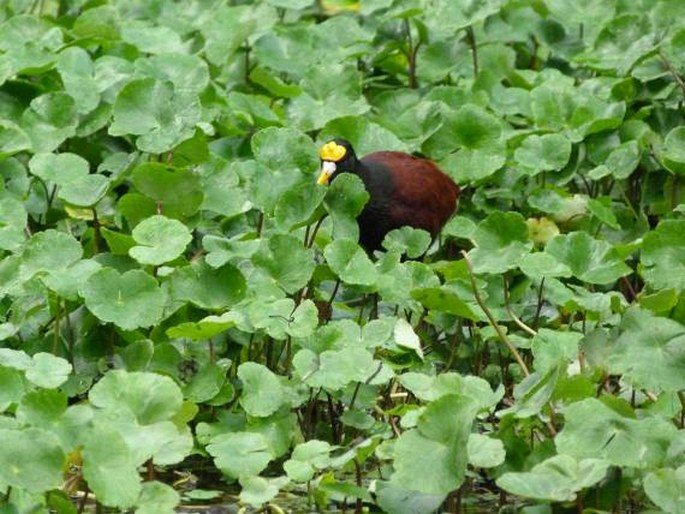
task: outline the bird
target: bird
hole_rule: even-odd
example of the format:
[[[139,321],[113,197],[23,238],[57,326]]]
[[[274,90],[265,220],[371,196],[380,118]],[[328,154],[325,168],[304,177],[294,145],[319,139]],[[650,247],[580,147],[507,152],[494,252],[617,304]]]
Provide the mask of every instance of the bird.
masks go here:
[[[359,244],[370,254],[381,249],[383,240],[391,230],[407,226],[427,231],[434,241],[445,224],[456,211],[460,190],[459,186],[432,161],[400,151],[377,151],[359,159],[349,141],[338,137],[325,143],[320,149],[321,169],[317,181],[318,185],[327,185],[343,173],[353,173],[361,179],[369,195],[369,200],[357,218],[359,229]]]

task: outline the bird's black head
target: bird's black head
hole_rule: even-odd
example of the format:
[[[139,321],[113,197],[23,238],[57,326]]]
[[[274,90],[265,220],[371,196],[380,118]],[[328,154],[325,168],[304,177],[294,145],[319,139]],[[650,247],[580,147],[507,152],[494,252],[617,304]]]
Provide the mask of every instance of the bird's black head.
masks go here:
[[[340,173],[345,172],[355,172],[358,164],[358,160],[353,148],[349,142],[343,139],[336,138],[323,145],[319,153],[321,161],[321,171],[317,183],[321,185],[326,185]]]

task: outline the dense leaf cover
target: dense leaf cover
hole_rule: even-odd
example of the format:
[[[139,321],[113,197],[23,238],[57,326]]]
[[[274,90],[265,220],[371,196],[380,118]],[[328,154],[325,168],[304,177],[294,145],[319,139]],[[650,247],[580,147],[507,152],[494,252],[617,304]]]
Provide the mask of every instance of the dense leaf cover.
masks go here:
[[[4,0],[0,5],[0,504],[2,512],[75,511],[68,495],[86,491],[104,506],[155,513],[172,512],[181,501],[226,501],[227,490],[251,506],[297,500],[301,509],[351,508],[413,514],[489,501],[488,513],[500,500],[538,513],[654,509],[685,513],[685,169],[685,3],[681,0],[189,0]],[[383,149],[416,152],[434,160],[463,188],[459,211],[432,248],[426,234],[406,227],[387,235],[384,251],[370,257],[358,246],[356,217],[369,197],[357,176],[341,176],[327,188],[316,185],[317,148],[331,136],[349,139],[360,155]]]

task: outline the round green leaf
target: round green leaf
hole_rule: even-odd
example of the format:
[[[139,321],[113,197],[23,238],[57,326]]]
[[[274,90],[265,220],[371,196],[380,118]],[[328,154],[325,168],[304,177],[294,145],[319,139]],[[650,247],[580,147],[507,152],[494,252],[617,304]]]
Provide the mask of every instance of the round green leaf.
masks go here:
[[[280,197],[276,203],[274,213],[276,221],[279,227],[285,230],[290,230],[309,223],[322,215],[320,211],[316,214],[318,208],[326,193],[326,189],[318,186],[312,181],[308,181],[284,192]]]
[[[307,385],[311,387],[324,387],[333,391],[340,390],[352,382],[363,382],[377,372],[378,363],[373,360],[373,356],[367,349],[358,347],[348,347],[340,350],[327,350],[318,355],[309,350],[301,350],[295,356],[293,362],[294,367]]]
[[[338,239],[346,238],[359,239],[359,230],[356,218],[362,211],[369,198],[369,194],[360,178],[353,174],[345,173],[335,179],[327,189],[324,201],[324,205],[333,222],[333,236]]]
[[[647,417],[643,419],[635,419],[622,416],[597,399],[591,398],[569,405],[564,412],[566,424],[554,441],[559,452],[580,459],[590,458],[594,459],[599,458],[606,459],[611,465],[634,467],[642,469],[658,466],[664,461],[667,449],[676,432],[676,428],[670,422],[658,417]]]
[[[666,468],[657,470],[648,474],[644,481],[644,487],[645,491],[649,497],[655,504],[666,512],[674,514],[685,511],[685,464],[676,469]]]
[[[50,229],[35,234],[25,245],[21,257],[20,269],[22,276],[29,278],[39,272],[58,272],[79,260],[84,252],[81,245],[69,234]]]
[[[610,243],[600,240],[595,240],[586,232],[572,232],[574,233],[560,235],[551,240],[546,247],[546,251],[562,263],[569,267],[575,277],[587,282],[597,284],[608,284],[626,275],[630,274],[632,270],[624,263]]]
[[[26,391],[27,387],[26,381],[24,379],[24,373],[18,370],[2,366],[4,367],[0,367],[0,380],[3,386],[0,390],[0,411],[5,411],[12,403],[19,403]]]
[[[453,127],[454,131],[453,136],[459,145],[470,149],[486,148],[493,145],[498,142],[501,134],[501,127],[499,119],[494,116],[475,104],[467,104],[462,106],[455,112],[453,120]]]
[[[318,311],[312,300],[306,300],[296,307],[294,302],[290,297],[268,302],[258,299],[250,303],[248,307],[248,315],[254,327],[263,329],[272,337],[276,339],[283,339],[288,335],[295,337],[309,337],[316,327],[318,322]]]
[[[476,321],[478,318],[470,306],[453,291],[444,286],[443,287],[427,288],[416,288],[411,291],[412,298],[416,299],[425,307],[429,309],[447,313]]]
[[[9,193],[4,191],[0,191],[0,249],[14,251],[19,249],[25,238],[24,230],[27,222],[27,214],[23,202]]]
[[[560,262],[550,254],[543,252],[538,252],[525,255],[520,264],[521,270],[530,277],[537,280],[547,277],[571,277],[571,270],[567,265]]]
[[[139,245],[129,249],[129,254],[142,264],[157,266],[175,259],[181,255],[192,239],[192,235],[185,225],[177,220],[168,218],[162,215],[155,215],[143,221],[133,229],[132,236]]]
[[[504,462],[506,454],[502,440],[492,438],[482,434],[473,433],[469,435],[467,449],[469,464],[476,467],[487,468],[497,467]]]
[[[168,420],[180,410],[183,398],[179,386],[170,378],[166,376],[148,372],[129,372],[122,370],[109,371],[89,392],[89,401],[96,407],[114,412],[125,411],[132,413],[140,425],[146,425]]]
[[[597,180],[609,174],[618,179],[626,179],[631,175],[638,165],[640,161],[640,150],[637,141],[628,141],[613,149],[604,162],[604,163],[588,172],[588,176],[593,179]]]
[[[75,21],[72,29],[74,33],[84,39],[93,38],[98,38],[108,40],[115,40],[119,39],[119,13],[116,7],[109,5],[101,5],[86,10],[82,10],[81,13]]]
[[[299,83],[304,93],[292,99],[288,106],[287,117],[288,121],[302,131],[310,131],[322,128],[329,122],[340,118],[361,116],[371,108],[361,93],[361,76],[356,66],[350,63],[339,64],[329,59],[324,63],[319,63],[306,71],[305,78]]]
[[[504,146],[500,144],[496,144],[486,149],[482,148],[471,149],[469,148],[463,148],[456,152],[450,154],[440,161],[440,167],[453,178],[456,182],[461,184],[480,181],[492,175],[504,166],[506,162],[506,158]]]
[[[671,130],[666,136],[661,154],[662,161],[667,168],[675,173],[681,174],[685,174],[685,126],[680,126]]]
[[[82,287],[79,294],[84,298],[86,307],[97,317],[104,322],[112,322],[125,330],[133,330],[139,327],[147,327],[153,325],[161,320],[165,298],[164,294],[153,277],[141,270],[131,270],[122,274],[111,268],[105,267],[91,275]]]
[[[147,481],[142,484],[142,490],[137,503],[136,514],[174,514],[180,502],[180,494],[170,485],[157,481]]]
[[[417,429],[410,430],[402,434],[397,441],[394,448],[395,459],[394,464],[397,482],[406,487],[428,494],[445,494],[459,487],[463,480],[467,464],[467,445],[472,423],[476,413],[475,404],[467,398],[454,394],[450,394],[430,403],[420,416]]]
[[[252,362],[247,362],[242,364],[238,368],[238,378],[242,381],[243,389],[239,401],[241,405],[249,415],[259,417],[266,417],[276,412],[284,402],[284,393],[283,388],[276,375],[263,365]]]
[[[318,166],[318,158],[316,148],[310,138],[302,132],[291,128],[283,128],[269,127],[258,132],[252,137],[251,142],[252,151],[257,161],[268,168],[288,172],[298,170],[306,173],[310,172],[314,173]]]
[[[205,40],[204,50],[210,63],[219,66],[223,65],[256,29],[259,21],[253,5],[240,5],[236,6],[222,5],[218,9],[214,9],[212,13],[199,28]],[[266,19],[261,19],[267,31],[270,25]]]
[[[233,314],[230,311],[220,316],[208,316],[196,322],[186,322],[169,328],[166,333],[171,338],[189,338],[195,340],[208,340],[216,335],[233,327],[236,323],[233,318]]]
[[[66,360],[48,353],[41,352],[33,355],[33,365],[26,370],[26,378],[39,387],[50,388],[56,388],[63,384],[67,379],[72,370],[72,365]]]
[[[44,180],[53,182],[56,184],[61,185],[76,181],[89,173],[89,166],[88,161],[78,155],[71,153],[66,152],[58,154],[48,153],[37,153],[29,161],[30,172]]]
[[[396,251],[401,254],[406,253],[411,260],[419,257],[427,251],[431,242],[431,236],[427,231],[407,226],[391,231],[387,234],[383,242],[383,246],[389,251]]]
[[[273,457],[268,441],[262,434],[243,432],[230,432],[213,437],[206,450],[212,455],[218,468],[227,475],[234,478],[257,475],[266,467]]]
[[[674,288],[680,291],[685,290],[685,220],[662,220],[655,230],[649,232],[644,238],[641,256],[641,262],[644,267],[641,273],[647,282],[655,289]]]
[[[189,302],[201,308],[208,309],[221,309],[233,305],[244,297],[246,290],[246,281],[241,272],[231,264],[225,264],[214,269],[202,261],[195,261],[189,265],[179,269],[171,276],[171,284],[170,293],[172,298]]]
[[[331,446],[327,441],[311,440],[304,443],[299,444],[295,447],[289,460],[284,463],[284,468],[289,478],[292,480],[300,482],[306,482],[312,479],[316,469],[323,469],[330,464],[330,456]]]
[[[135,186],[141,193],[154,200],[168,217],[184,217],[189,216],[197,212],[203,200],[202,186],[200,176],[188,169],[182,168],[175,168],[158,163],[144,163],[133,169],[132,179]],[[181,190],[184,194],[178,194]],[[138,199],[133,203],[139,203]]]
[[[425,494],[407,487],[397,482],[396,478],[388,481],[378,480],[376,484],[376,496],[379,506],[386,512],[391,512],[395,514],[429,514],[438,510],[443,503],[447,495],[445,494]]]
[[[122,40],[136,47],[143,53],[161,54],[177,52],[182,52],[184,47],[179,34],[166,25],[153,25],[148,21],[132,19],[120,27]]]
[[[351,284],[370,286],[374,285],[378,279],[377,271],[373,264],[367,255],[356,242],[350,239],[338,239],[329,244],[324,250],[324,255],[331,269],[345,282]]]
[[[546,134],[541,136],[535,135],[528,136],[521,145],[515,152],[514,156],[516,160],[524,169],[529,175],[534,175],[543,171],[554,171],[559,170],[567,164],[571,154],[572,144],[567,138],[560,134]]]
[[[64,185],[59,189],[58,196],[63,200],[75,206],[87,207],[92,206],[99,202],[106,194],[110,185],[108,177],[98,174],[92,174],[81,177],[77,180]]]
[[[302,241],[291,235],[273,235],[272,237],[262,240],[259,250],[252,257],[252,262],[277,282],[279,286],[288,293],[294,293],[306,285],[314,270],[313,252],[305,248]]]
[[[29,428],[21,430],[0,429],[0,438],[3,442],[0,446],[0,462],[4,463],[0,468],[0,481],[6,485],[37,494],[42,494],[52,489],[58,488],[62,482],[62,468],[65,462],[65,456],[58,439],[53,433],[37,428]]]
[[[670,391],[674,392],[685,389],[685,359],[681,357],[685,352],[685,327],[674,320],[653,315],[638,308],[631,308],[624,316],[620,326],[620,335],[612,346],[612,350],[607,359],[607,366],[610,372],[622,375],[625,380],[636,387],[645,388],[651,391]]]
[[[24,130],[9,120],[0,120],[0,157],[4,158],[23,151],[31,149],[31,140]]]
[[[200,121],[200,106],[198,96],[175,91],[172,83],[148,77],[129,82],[119,93],[114,103],[112,114],[114,119],[108,130],[112,136],[138,135],[137,146],[140,150],[152,153],[162,153],[170,150],[183,141],[193,136],[196,124]]]
[[[518,212],[494,212],[481,222],[471,238],[476,247],[467,254],[476,273],[501,273],[518,266],[523,257],[528,254],[533,245],[529,239],[528,228],[524,219]]]
[[[100,95],[93,76],[94,72],[93,64],[89,55],[85,50],[77,46],[72,46],[67,48],[59,54],[59,59],[57,65],[57,69],[64,85],[65,90],[76,102],[76,107],[79,113],[85,114],[93,110],[98,106],[100,99]]]
[[[197,55],[191,55],[180,53],[166,52],[160,55],[155,55],[145,59],[139,59],[135,61],[136,72],[141,75],[147,77],[153,77],[161,81],[168,80],[174,84],[177,92],[199,94],[209,85],[209,72],[207,63]]]
[[[458,393],[468,397],[475,402],[480,410],[491,408],[499,402],[503,395],[503,391],[493,392],[488,382],[481,378],[473,376],[463,376],[451,372],[433,376],[415,372],[406,372],[399,377],[400,383],[420,399],[426,401],[432,401],[446,395]]]
[[[603,17],[608,22],[602,29],[598,36],[593,49],[582,56],[580,60],[595,68],[614,72],[619,76],[626,75],[637,62],[652,53],[658,43],[654,40],[652,29],[647,19],[642,12],[617,16],[612,19],[609,14],[612,9],[610,3],[603,6],[592,4],[591,11],[596,13],[603,7]],[[600,27],[599,19],[595,18],[590,26],[593,31]],[[582,19],[587,20],[588,11]]]
[[[535,369],[542,372],[545,372],[560,364],[567,366],[572,361],[577,358],[579,347],[579,343],[584,334],[571,331],[559,331],[546,328],[541,328],[534,337],[531,345],[531,349],[535,359]]]
[[[185,387],[184,392],[184,397],[188,400],[197,403],[207,402],[213,398],[219,393],[226,382],[226,371],[216,364],[205,364],[192,378]]]
[[[510,493],[520,496],[545,501],[566,502],[575,500],[576,493],[595,484],[604,478],[610,463],[606,460],[590,458],[578,461],[569,455],[556,455],[536,465],[529,472],[507,472],[496,480],[497,485]]]
[[[132,507],[136,502],[141,490],[141,477],[137,470],[138,464],[135,460],[131,451],[121,435],[112,427],[105,424],[98,424],[83,435],[83,474],[89,487],[97,496],[102,504],[123,509]]]
[[[30,138],[33,151],[38,152],[49,152],[53,151],[68,138],[74,136],[78,120],[77,115],[76,103],[72,97],[63,92],[50,92],[35,98],[31,102],[30,106],[23,114],[21,121],[21,126]]]
[[[288,477],[279,477],[268,479],[257,476],[246,476],[240,478],[240,483],[242,487],[240,495],[241,501],[254,506],[258,506],[268,502],[278,495],[280,489],[288,484],[289,480]]]
[[[358,155],[362,156],[375,151],[393,150],[402,151],[408,151],[408,146],[392,132],[375,123],[371,122],[368,119],[355,116],[338,119],[328,123],[324,129],[318,134],[318,140],[323,142],[335,138],[343,138],[350,141]]]
[[[83,285],[90,275],[102,267],[97,261],[90,259],[83,259],[78,261],[66,268],[55,270],[41,277],[41,281],[52,291],[64,298],[73,301],[77,300],[80,287]]]
[[[67,396],[61,391],[54,389],[38,389],[25,394],[21,400],[16,413],[17,419],[22,421],[25,425],[42,426],[50,426],[50,424],[56,422],[65,412],[67,408]]]

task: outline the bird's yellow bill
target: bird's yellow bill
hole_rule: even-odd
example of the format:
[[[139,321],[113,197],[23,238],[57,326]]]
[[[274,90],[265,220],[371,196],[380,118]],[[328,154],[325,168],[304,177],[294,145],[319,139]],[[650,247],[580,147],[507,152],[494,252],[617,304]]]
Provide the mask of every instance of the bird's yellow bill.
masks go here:
[[[336,169],[336,163],[328,161],[323,161],[321,169],[317,182],[318,185],[328,185],[332,176]]]

